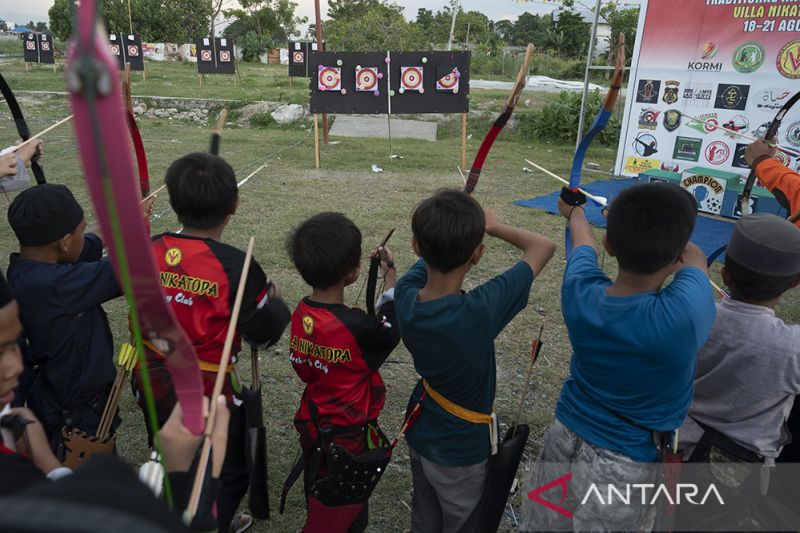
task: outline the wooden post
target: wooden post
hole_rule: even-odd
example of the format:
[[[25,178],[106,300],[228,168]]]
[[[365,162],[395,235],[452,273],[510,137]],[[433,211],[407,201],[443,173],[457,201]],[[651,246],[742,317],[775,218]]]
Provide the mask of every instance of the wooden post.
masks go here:
[[[318,169],[320,168],[320,160],[319,141],[318,118],[318,114],[314,113],[314,133],[315,155],[315,168]]]
[[[25,62],[26,72],[30,72],[31,68],[31,66],[30,62]]]
[[[244,86],[242,80],[238,66],[238,63],[234,56],[233,60],[235,68],[235,75],[238,80],[239,84],[240,87]]]
[[[391,123],[391,114],[387,114],[388,135],[389,145],[389,159],[391,160],[393,156],[392,138]]]
[[[320,12],[320,0],[315,0],[315,25],[317,45],[317,51],[321,52],[323,49],[322,24]],[[322,113],[322,119],[323,141],[326,146],[328,144],[327,114]]]
[[[462,124],[461,147],[461,168],[466,170],[466,160],[467,138],[467,113],[462,113]]]
[[[293,77],[291,76],[289,76],[289,89],[291,90],[293,87]]]

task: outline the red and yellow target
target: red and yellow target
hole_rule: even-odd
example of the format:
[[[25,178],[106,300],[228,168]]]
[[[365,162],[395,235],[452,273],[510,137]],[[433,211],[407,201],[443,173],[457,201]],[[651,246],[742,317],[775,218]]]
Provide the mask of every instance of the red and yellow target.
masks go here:
[[[120,48],[119,46],[115,44],[111,44],[110,47],[110,51],[112,55],[119,56],[120,54]]]
[[[355,73],[356,85],[356,91],[363,92],[374,92],[378,87],[378,82],[379,76],[377,67],[356,67]]]
[[[41,49],[44,51],[49,51],[50,49],[50,45],[48,41],[43,41],[41,44]]]
[[[229,51],[225,50],[221,50],[219,53],[219,60],[222,62],[230,62],[231,60],[231,55]]]
[[[423,68],[420,66],[411,66],[407,67],[401,67],[400,86],[400,92],[411,91],[422,93],[424,92],[423,83]]]
[[[458,93],[459,89],[460,72],[456,67],[453,70],[436,81],[436,90],[440,92],[447,92]]]
[[[36,50],[36,43],[35,41],[29,40],[30,41],[26,41],[26,48],[29,50]]]
[[[211,50],[205,49],[206,50],[201,50],[200,55],[200,60],[205,62],[209,62],[213,60],[213,58]]]
[[[293,62],[295,63],[302,64],[304,61],[304,53],[301,51],[295,51],[293,54]]]
[[[129,45],[127,48],[129,58],[130,57],[135,57],[139,55],[139,50],[137,46],[135,45]]]
[[[318,83],[318,91],[341,91],[341,69],[337,67],[331,67],[319,66]]]

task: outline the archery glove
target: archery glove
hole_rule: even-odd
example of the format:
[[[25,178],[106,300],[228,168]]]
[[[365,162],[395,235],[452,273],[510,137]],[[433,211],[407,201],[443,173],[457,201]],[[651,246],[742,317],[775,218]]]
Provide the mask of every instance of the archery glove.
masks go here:
[[[566,204],[574,207],[581,206],[585,204],[587,199],[585,195],[577,188],[573,188],[563,187],[561,191],[560,197]]]

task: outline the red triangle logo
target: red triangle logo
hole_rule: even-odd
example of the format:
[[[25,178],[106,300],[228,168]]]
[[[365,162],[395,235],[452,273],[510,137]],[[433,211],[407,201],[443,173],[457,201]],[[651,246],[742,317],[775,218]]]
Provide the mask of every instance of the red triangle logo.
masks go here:
[[[556,479],[529,492],[528,497],[533,501],[568,518],[573,518],[573,513],[562,506],[566,499],[568,494],[568,484],[572,477],[572,472],[568,473]],[[544,499],[540,495],[545,492],[556,487],[561,487],[561,497],[558,505]]]

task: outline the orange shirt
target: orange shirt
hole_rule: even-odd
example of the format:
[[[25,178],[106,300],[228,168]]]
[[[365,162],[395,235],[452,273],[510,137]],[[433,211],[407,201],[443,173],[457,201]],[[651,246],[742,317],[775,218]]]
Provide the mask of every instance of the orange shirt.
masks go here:
[[[767,189],[774,194],[777,192],[783,194],[788,202],[790,215],[797,214],[800,210],[800,174],[786,167],[778,160],[771,158],[767,158],[760,162],[756,166],[756,174],[758,178]],[[800,227],[800,220],[794,223]]]

